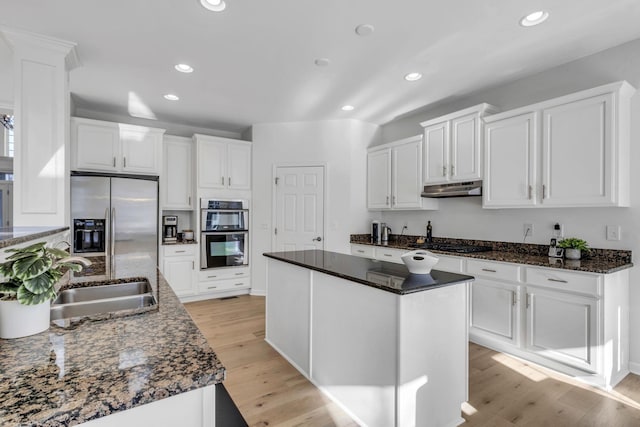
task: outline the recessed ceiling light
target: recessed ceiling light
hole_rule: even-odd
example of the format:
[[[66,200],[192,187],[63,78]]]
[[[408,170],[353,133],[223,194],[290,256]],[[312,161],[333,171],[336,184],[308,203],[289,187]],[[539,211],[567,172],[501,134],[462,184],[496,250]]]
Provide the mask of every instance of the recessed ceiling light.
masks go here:
[[[539,11],[533,12],[527,15],[520,20],[520,25],[527,27],[533,26],[543,23],[549,16],[549,12],[541,10]]]
[[[225,1],[221,0],[200,0],[201,5],[205,8],[211,11],[219,12],[224,10],[226,8],[226,4]]]
[[[165,93],[164,98],[171,101],[176,101],[180,99],[177,95],[173,94],[166,94]]]
[[[314,61],[314,62],[316,66],[323,67],[327,66],[330,64],[330,60],[326,58],[319,58]]]
[[[193,67],[187,64],[176,64],[174,68],[178,71],[184,73],[190,73],[194,71]]]
[[[362,25],[358,25],[355,29],[356,34],[360,35],[361,36],[365,36],[369,35],[374,32],[374,26],[370,24],[360,24]]]
[[[421,79],[422,78],[422,74],[417,72],[411,72],[413,73],[409,73],[404,76],[405,80],[410,81],[416,81]]]
[[[351,105],[345,105],[340,108],[344,111],[350,111],[354,110],[355,107]]]

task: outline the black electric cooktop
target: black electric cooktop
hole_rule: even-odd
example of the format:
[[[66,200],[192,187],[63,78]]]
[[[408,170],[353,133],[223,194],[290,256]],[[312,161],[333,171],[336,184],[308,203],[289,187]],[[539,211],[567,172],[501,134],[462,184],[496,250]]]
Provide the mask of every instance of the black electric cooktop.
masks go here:
[[[485,246],[463,245],[441,243],[425,243],[423,244],[416,244],[410,245],[417,249],[435,250],[447,252],[458,253],[467,253],[482,252],[491,251],[493,248]]]

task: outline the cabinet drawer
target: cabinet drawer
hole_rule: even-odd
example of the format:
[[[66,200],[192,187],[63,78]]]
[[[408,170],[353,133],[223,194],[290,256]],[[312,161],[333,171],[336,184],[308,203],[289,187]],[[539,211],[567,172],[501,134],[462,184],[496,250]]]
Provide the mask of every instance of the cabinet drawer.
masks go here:
[[[462,273],[463,270],[462,265],[463,260],[460,258],[445,256],[439,254],[435,254],[438,258],[438,262],[432,269],[438,270],[457,273]]]
[[[527,284],[535,285],[560,290],[570,291],[598,296],[602,294],[601,280],[601,276],[588,274],[579,273],[553,269],[533,268],[527,267],[525,270],[525,279]]]
[[[374,246],[368,245],[364,245],[352,244],[351,247],[351,254],[354,255],[367,258],[375,258],[375,250]]]
[[[163,246],[164,254],[165,257],[176,256],[191,256],[195,255],[196,251],[196,245],[192,245],[188,244],[189,245],[181,245]]]
[[[240,289],[246,289],[250,288],[250,279],[247,277],[243,278],[235,279],[229,279],[216,281],[200,282],[198,288],[200,292],[213,292],[228,291]]]
[[[398,263],[402,263],[401,256],[407,251],[400,249],[385,248],[379,247],[375,247],[375,258],[382,261],[393,262]]]
[[[467,261],[467,274],[487,278],[511,281],[516,282],[520,282],[520,266],[502,263],[498,263],[480,260],[471,259]]]
[[[237,278],[244,278],[250,276],[250,271],[249,267],[240,267],[242,268],[221,269],[217,269],[201,270],[199,273],[199,281],[202,282],[216,280],[230,279]]]

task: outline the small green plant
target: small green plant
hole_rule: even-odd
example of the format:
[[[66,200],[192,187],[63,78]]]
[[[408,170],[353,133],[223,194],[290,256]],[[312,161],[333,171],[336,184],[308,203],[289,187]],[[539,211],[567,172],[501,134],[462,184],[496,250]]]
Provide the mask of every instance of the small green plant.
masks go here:
[[[4,276],[4,282],[0,283],[0,300],[17,300],[24,305],[36,305],[55,298],[56,294],[55,285],[68,269],[76,272],[82,270],[82,265],[91,265],[90,261],[81,257],[70,256],[66,251],[52,247],[46,247],[46,242],[40,242],[23,248],[9,249],[5,252],[14,252],[4,263],[0,263],[0,275]]]
[[[567,238],[559,241],[557,245],[561,248],[570,249],[578,249],[582,251],[589,251],[588,243],[584,240],[577,238]]]

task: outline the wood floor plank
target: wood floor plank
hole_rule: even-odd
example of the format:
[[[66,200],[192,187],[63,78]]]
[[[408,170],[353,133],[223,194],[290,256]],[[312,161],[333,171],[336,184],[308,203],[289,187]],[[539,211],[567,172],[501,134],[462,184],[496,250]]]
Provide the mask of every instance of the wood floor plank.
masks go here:
[[[332,402],[264,341],[265,333],[264,317],[265,311],[264,297],[246,295],[236,298],[221,300],[209,300],[186,304],[186,308],[227,369],[226,389],[251,427],[289,427],[300,426],[327,427],[338,426],[351,427],[357,425],[345,412]],[[463,405],[464,426],[481,427],[545,426],[554,427],[625,427],[640,426],[640,376],[629,375],[610,393],[586,385],[549,369],[470,343],[469,348],[469,402]]]

